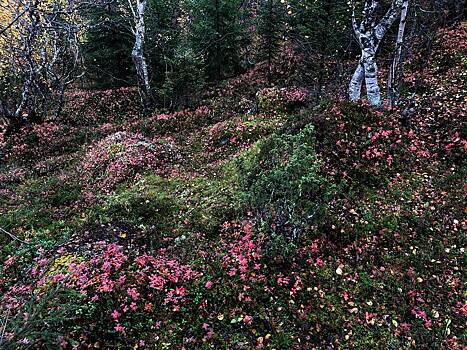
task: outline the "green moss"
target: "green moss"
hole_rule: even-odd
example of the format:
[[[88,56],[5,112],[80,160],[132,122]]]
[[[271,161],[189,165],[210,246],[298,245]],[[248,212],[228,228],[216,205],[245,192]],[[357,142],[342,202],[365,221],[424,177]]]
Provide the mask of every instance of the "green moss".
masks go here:
[[[144,175],[140,181],[128,188],[126,184],[120,184],[115,194],[104,198],[104,205],[94,207],[90,213],[91,218],[97,221],[122,220],[131,222],[137,225],[152,229],[165,234],[200,231],[208,233],[217,231],[222,223],[235,215],[241,205],[237,199],[237,187],[234,175],[225,173],[222,169],[216,178],[198,177],[189,180],[175,179],[166,179],[152,174]]]
[[[44,206],[32,205],[28,206],[26,205],[14,210],[11,210],[0,217],[0,227],[7,229],[15,228],[17,232],[22,232],[27,236],[31,236],[35,230],[44,230],[54,231],[62,228],[66,226],[65,222],[56,214],[52,212]]]
[[[71,183],[66,183],[57,188],[53,192],[48,199],[49,203],[54,206],[58,206],[70,204],[74,202],[79,200],[81,196],[81,188],[79,185]]]
[[[176,195],[174,183],[170,181],[154,175],[149,175],[144,177],[130,188],[127,184],[120,184],[115,193],[105,198],[105,204],[92,215],[102,218],[105,217],[117,220],[125,220],[130,221],[136,224],[144,224],[152,227],[158,231],[164,231],[169,230],[172,226],[177,214],[180,209],[180,204]]]
[[[28,179],[18,187],[17,192],[28,200],[36,205],[45,207],[50,206],[56,207],[62,205],[70,204],[75,201],[79,200],[81,193],[81,186],[76,183],[63,181],[54,176],[52,176],[45,178],[40,177]]]
[[[241,200],[238,195],[238,185],[235,173],[229,173],[229,168],[219,170],[218,177],[211,179],[204,177],[199,177],[189,181],[181,189],[180,197],[183,201],[186,209],[185,217],[197,228],[209,233],[215,232],[223,222],[233,218],[242,206]]]

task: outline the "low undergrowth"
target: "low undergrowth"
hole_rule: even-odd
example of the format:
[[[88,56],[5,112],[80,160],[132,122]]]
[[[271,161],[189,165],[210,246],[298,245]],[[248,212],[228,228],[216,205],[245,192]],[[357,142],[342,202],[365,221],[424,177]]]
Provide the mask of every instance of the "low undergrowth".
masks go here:
[[[407,119],[404,110],[375,111],[364,105],[335,100],[310,107],[307,91],[298,87],[278,88],[250,87],[243,97],[235,87],[247,87],[241,78],[226,84],[227,93],[212,91],[212,101],[196,109],[139,118],[129,99],[132,93],[104,91],[94,95],[79,93],[74,97],[86,114],[69,111],[69,125],[46,124],[35,128],[30,138],[10,138],[0,170],[0,348],[5,349],[51,348],[82,349],[464,349],[466,312],[465,273],[465,131],[462,110],[455,95],[466,76],[459,73],[450,85],[452,70],[434,68],[437,73],[429,76],[430,85],[416,98],[418,105]],[[118,110],[113,118],[105,118],[106,106],[96,107],[100,98],[112,103],[110,110]],[[436,93],[441,84],[448,92]]]

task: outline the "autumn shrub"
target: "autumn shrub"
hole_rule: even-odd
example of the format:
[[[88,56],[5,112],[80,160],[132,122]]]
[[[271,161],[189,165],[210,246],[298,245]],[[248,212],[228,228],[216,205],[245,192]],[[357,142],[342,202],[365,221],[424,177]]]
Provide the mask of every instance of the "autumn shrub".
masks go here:
[[[251,116],[247,115],[226,120],[215,124],[210,127],[206,135],[207,139],[203,147],[204,155],[208,158],[224,158],[228,155],[235,154],[250,147],[255,142],[262,138],[271,134],[277,129],[280,124],[280,118],[274,118],[268,115],[260,115]]]
[[[64,123],[59,123],[56,121],[44,121],[43,123],[24,126],[6,140],[4,152],[5,160],[12,160],[23,163],[32,160],[43,159],[48,156],[56,156],[61,155],[66,152],[70,152],[77,151],[84,141],[80,136],[82,132],[73,127]]]
[[[153,253],[137,252],[107,241],[92,241],[79,248],[82,256],[78,258],[73,248],[62,246],[52,255],[42,249],[29,264],[29,273],[24,283],[16,285],[4,285],[0,278],[0,291],[4,291],[0,297],[0,316],[9,315],[7,324],[0,339],[0,347],[11,349],[36,348],[64,348],[84,344],[96,347],[101,342],[109,346],[113,344],[126,344],[125,337],[135,337],[134,344],[151,333],[151,343],[158,343],[158,330],[164,327],[167,321],[166,317],[170,315],[176,318],[182,314],[188,314],[194,311],[190,305],[192,294],[201,275],[195,268],[181,262],[179,258],[162,249]],[[5,268],[18,269],[18,261],[12,259],[2,271],[7,276],[11,275]]]
[[[137,119],[130,123],[130,130],[131,130],[137,133],[142,133],[145,135],[164,135],[171,134],[175,132],[182,132],[192,129],[196,129],[204,125],[210,125],[214,116],[216,111],[209,106],[205,105],[202,105],[195,109],[184,109],[173,112],[169,112],[167,111],[163,113],[157,112],[147,117]]]
[[[172,156],[173,150],[171,144],[161,144],[153,142],[149,139],[139,134],[123,132],[117,132],[90,146],[81,164],[81,168],[83,172],[83,176],[88,182],[91,189],[102,191],[105,193],[109,193],[115,190],[117,184],[127,181],[134,180],[139,175],[150,170],[156,171],[159,165],[163,164],[166,160]]]
[[[388,175],[403,171],[417,158],[426,158],[428,154],[422,143],[417,138],[413,131],[403,126],[402,121],[394,117],[388,112],[375,111],[365,104],[356,104],[348,102],[342,102],[331,105],[324,104],[315,110],[309,111],[309,115],[302,118],[313,123],[316,131],[316,146],[317,152],[323,160],[326,173],[338,179],[342,179],[348,182],[368,186],[381,186]]]
[[[66,117],[67,122],[71,124],[82,125],[90,125],[95,126],[96,124],[109,123],[113,123],[117,124],[127,120],[131,120],[140,116],[139,105],[139,97],[137,89],[124,87],[118,89],[96,90],[74,90],[67,92],[65,98],[67,102],[65,103],[63,113]]]
[[[288,87],[282,88],[275,87],[262,89],[257,93],[256,98],[257,105],[259,110],[265,112],[275,112],[273,113],[288,111],[300,106],[304,106],[309,100],[309,93],[307,89],[295,86]]]

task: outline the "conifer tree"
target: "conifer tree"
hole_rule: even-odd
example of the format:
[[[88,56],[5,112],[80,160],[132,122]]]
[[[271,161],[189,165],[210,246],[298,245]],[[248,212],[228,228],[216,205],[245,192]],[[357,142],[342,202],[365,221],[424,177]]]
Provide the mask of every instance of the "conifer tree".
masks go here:
[[[120,5],[117,1],[111,1],[102,3],[98,2],[83,7],[82,15],[86,23],[86,30],[84,40],[84,60],[87,70],[87,76],[94,86],[101,88],[106,88],[123,86],[132,84],[133,66],[131,61],[132,41],[131,34],[125,21],[124,14]]]
[[[259,38],[258,57],[261,61],[266,61],[268,69],[268,80],[271,81],[272,77],[272,65],[279,51],[281,42],[284,40],[286,19],[285,15],[286,11],[286,7],[283,1],[277,0],[261,0],[259,4],[257,20],[257,30]]]
[[[205,66],[205,73],[210,80],[219,80],[237,73],[241,70],[241,52],[246,40],[246,34],[244,23],[241,21],[243,9],[242,5],[244,1],[238,0],[188,0],[187,3],[191,21],[190,25],[191,41],[195,52],[203,57]]]

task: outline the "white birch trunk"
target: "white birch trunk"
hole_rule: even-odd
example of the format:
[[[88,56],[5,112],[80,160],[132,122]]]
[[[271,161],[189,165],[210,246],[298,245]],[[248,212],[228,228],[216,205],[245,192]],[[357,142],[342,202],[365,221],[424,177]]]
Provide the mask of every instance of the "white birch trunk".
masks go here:
[[[349,87],[349,99],[356,102],[361,96],[361,90],[364,78],[367,93],[367,97],[370,105],[377,107],[381,106],[381,95],[377,77],[378,72],[376,61],[376,54],[379,44],[389,28],[395,20],[402,6],[403,0],[393,0],[391,7],[377,25],[373,20],[379,1],[375,0],[366,0],[360,25],[358,27],[355,18],[355,12],[352,13],[352,22],[353,30],[362,52],[361,58],[351,80]]]
[[[363,57],[359,60],[359,62],[350,82],[349,87],[349,94],[350,100],[354,102],[358,101],[361,97],[362,81],[363,83],[364,74]]]
[[[402,46],[403,48],[405,29],[408,9],[409,1],[405,0],[402,6],[401,14],[398,33],[396,45],[396,49],[394,55],[393,61],[391,67],[389,71],[388,84],[388,94],[390,105],[393,106],[397,104],[399,98],[400,92],[400,82],[402,78]]]
[[[145,31],[145,23],[144,16],[147,3],[147,0],[136,0],[136,9],[133,11],[135,26],[134,30],[135,40],[134,46],[132,52],[132,59],[136,70],[140,94],[143,105],[146,106],[149,104],[151,97],[148,69],[144,53]]]
[[[20,36],[23,42],[22,53],[23,57],[27,63],[27,76],[23,85],[20,101],[16,107],[14,114],[14,118],[18,121],[25,122],[26,118],[22,115],[27,105],[30,98],[31,90],[37,72],[34,66],[33,57],[33,47],[36,42],[36,37],[38,33],[38,28],[40,20],[37,7],[38,1],[34,1],[30,0],[27,5],[27,19],[20,25],[25,27],[25,34]]]
[[[365,84],[367,93],[367,97],[370,105],[376,107],[381,105],[381,97],[377,74],[378,73],[375,55],[375,51],[371,49],[364,50],[363,60],[365,80]]]

